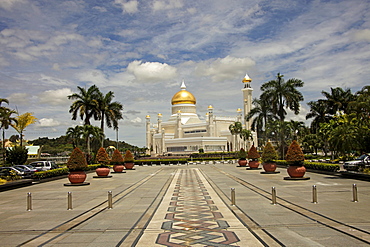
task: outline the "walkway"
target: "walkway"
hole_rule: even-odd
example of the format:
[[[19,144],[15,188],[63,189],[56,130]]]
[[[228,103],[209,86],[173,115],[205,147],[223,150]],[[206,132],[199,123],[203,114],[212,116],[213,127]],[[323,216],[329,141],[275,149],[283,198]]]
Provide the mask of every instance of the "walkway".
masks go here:
[[[87,174],[90,185],[77,187],[63,186],[67,179],[62,179],[7,191],[0,192],[0,246],[172,246],[370,246],[370,183],[323,174],[307,173],[312,179],[305,181],[287,181],[283,179],[286,175],[285,169],[279,169],[280,174],[260,174],[261,170],[247,170],[232,164],[213,164],[211,165],[194,165],[150,166],[140,167],[122,174],[112,174],[112,178],[93,178],[94,174]],[[312,203],[312,185],[317,185],[318,203]],[[358,202],[353,202],[352,184],[358,185]],[[32,192],[32,211],[27,211],[27,192]],[[271,203],[271,188],[276,187],[277,197],[277,205]],[[112,209],[107,208],[109,191],[113,192]],[[236,201],[235,205],[231,205],[231,188],[235,188]],[[67,196],[69,191],[72,196],[72,210],[68,210]]]

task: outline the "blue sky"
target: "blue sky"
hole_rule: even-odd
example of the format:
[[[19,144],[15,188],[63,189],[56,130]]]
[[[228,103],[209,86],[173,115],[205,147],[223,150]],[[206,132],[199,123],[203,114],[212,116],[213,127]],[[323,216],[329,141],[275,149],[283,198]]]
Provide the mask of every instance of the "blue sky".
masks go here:
[[[95,83],[104,94],[111,90],[115,93],[115,100],[124,104],[124,120],[120,122],[119,139],[141,147],[145,145],[145,116],[150,115],[153,124],[158,113],[162,113],[164,121],[170,116],[171,98],[180,89],[181,81],[185,80],[188,89],[197,99],[198,114],[204,117],[208,106],[213,104],[215,116],[235,116],[237,108],[242,107],[241,81],[246,73],[253,79],[254,97],[259,97],[261,84],[275,78],[279,71],[287,79],[296,77],[306,83],[301,90],[305,98],[298,116],[290,114],[287,118],[304,122],[308,111],[307,102],[322,98],[321,91],[330,91],[330,87],[350,88],[354,93],[369,84],[370,34],[370,2],[364,0],[338,1],[312,1],[284,0],[280,1],[238,0],[214,0],[210,1],[176,0],[133,1],[119,0],[1,0],[0,5],[0,97],[9,99],[11,108],[17,108],[20,113],[31,112],[38,118],[38,122],[26,129],[25,138],[30,140],[40,137],[54,138],[64,134],[67,128],[82,122],[72,120],[68,110],[72,102],[66,96],[78,91],[77,86],[89,87]],[[116,140],[114,131],[105,130],[108,138]],[[16,133],[9,128],[7,137]]]

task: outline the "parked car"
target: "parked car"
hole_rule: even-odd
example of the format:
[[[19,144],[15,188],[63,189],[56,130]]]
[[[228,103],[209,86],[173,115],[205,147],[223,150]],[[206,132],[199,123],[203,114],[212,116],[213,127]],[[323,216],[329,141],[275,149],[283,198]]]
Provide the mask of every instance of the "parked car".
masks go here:
[[[365,168],[370,168],[370,155],[368,154],[363,154],[360,156],[352,161],[348,161],[344,163],[343,167],[348,171],[360,171],[364,169]]]
[[[21,169],[30,176],[27,177],[32,177],[35,172],[40,171],[42,171],[35,168],[30,165],[16,165],[14,166],[13,167],[19,170],[20,169]]]
[[[28,165],[30,165],[39,170],[45,171],[46,170],[54,169],[59,168],[55,163],[56,162],[50,161],[35,161],[37,162],[33,162]]]
[[[0,167],[0,176],[9,176],[11,175],[11,171],[14,171],[15,173],[23,178],[30,178],[31,176],[31,172],[23,170],[22,168],[8,167]]]

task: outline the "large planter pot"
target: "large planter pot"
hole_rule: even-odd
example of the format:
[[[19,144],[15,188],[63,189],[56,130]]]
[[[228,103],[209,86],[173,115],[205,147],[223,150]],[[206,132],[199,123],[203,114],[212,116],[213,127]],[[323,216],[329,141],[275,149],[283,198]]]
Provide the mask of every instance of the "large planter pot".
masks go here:
[[[245,167],[247,165],[248,161],[245,159],[239,159],[238,162],[239,166]]]
[[[133,169],[134,165],[134,162],[127,162],[127,164],[126,162],[124,166],[127,168],[125,169]]]
[[[85,182],[87,176],[85,172],[83,171],[72,171],[68,174],[68,178],[71,184],[77,184],[84,183],[84,180]]]
[[[293,178],[301,178],[305,175],[306,169],[303,165],[301,166],[288,165],[290,166],[287,169],[287,171],[290,177]]]
[[[124,169],[125,168],[124,165],[113,165],[113,168],[114,172],[118,173],[122,173],[122,172]]]
[[[258,161],[249,161],[249,167],[252,169],[257,169],[259,166],[260,162]]]
[[[96,170],[96,174],[99,176],[108,176],[109,172],[110,174],[110,169],[106,167],[100,167],[102,168],[97,168]]]
[[[276,163],[274,162],[264,162],[263,164],[263,168],[265,171],[266,172],[275,172],[275,171],[277,167]]]

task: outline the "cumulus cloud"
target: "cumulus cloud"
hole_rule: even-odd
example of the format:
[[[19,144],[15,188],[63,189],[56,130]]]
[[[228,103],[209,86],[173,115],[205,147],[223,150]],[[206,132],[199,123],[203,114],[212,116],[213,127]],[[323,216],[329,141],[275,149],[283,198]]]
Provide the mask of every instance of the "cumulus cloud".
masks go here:
[[[58,106],[61,105],[67,105],[71,103],[70,100],[68,100],[67,96],[73,94],[73,92],[68,88],[64,88],[62,89],[52,90],[48,90],[44,92],[39,95],[39,99],[40,103],[41,103]]]
[[[107,75],[102,72],[103,71],[98,70],[94,69],[96,70],[90,70],[84,71],[78,74],[77,76],[80,81],[90,82],[98,86],[105,85],[108,81]]]
[[[177,69],[165,63],[153,62],[148,62],[142,63],[142,61],[139,61],[135,60],[128,65],[127,70],[128,72],[133,74],[135,76],[136,80],[144,82],[157,82],[172,79],[176,77],[177,75]]]
[[[42,127],[54,127],[60,125],[60,122],[54,119],[48,118],[43,118],[39,120],[39,126]]]
[[[129,1],[121,0],[115,0],[114,3],[118,5],[122,8],[122,11],[123,13],[126,12],[130,14],[136,13],[138,10],[138,1],[136,0]]]
[[[142,121],[143,120],[139,117],[137,117],[129,121],[136,124],[138,123],[141,123]]]
[[[235,77],[235,75],[239,75],[244,73],[251,67],[255,65],[255,61],[247,57],[245,58],[238,58],[230,56],[226,56],[225,58],[219,58],[213,61],[208,61],[202,62],[197,65],[196,70],[197,75],[204,76],[210,76],[214,82],[223,81]]]
[[[370,29],[366,29],[362,30],[359,30],[354,33],[354,36],[356,40],[361,41],[370,41]]]

